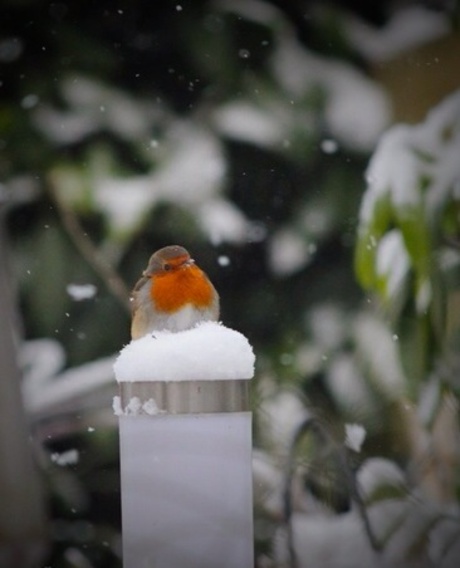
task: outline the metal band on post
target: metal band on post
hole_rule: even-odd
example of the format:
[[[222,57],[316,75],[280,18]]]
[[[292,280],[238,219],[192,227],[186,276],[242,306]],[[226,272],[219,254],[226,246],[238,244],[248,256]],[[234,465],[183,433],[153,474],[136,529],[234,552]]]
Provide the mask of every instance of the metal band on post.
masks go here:
[[[149,414],[141,411],[143,405],[153,400],[159,413],[172,414],[191,414],[214,413],[241,412],[249,411],[249,380],[221,380],[217,381],[203,380],[201,381],[178,381],[166,382],[154,381],[124,382],[120,383],[120,400],[122,409],[126,408],[134,397],[138,398],[140,403],[139,413]]]

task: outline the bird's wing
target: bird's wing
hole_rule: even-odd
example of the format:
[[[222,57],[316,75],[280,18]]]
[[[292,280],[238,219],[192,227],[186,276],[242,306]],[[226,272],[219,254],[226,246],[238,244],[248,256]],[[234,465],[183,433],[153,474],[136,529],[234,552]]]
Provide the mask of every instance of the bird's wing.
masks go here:
[[[132,294],[134,294],[140,290],[148,281],[150,277],[145,274],[147,273],[144,272],[142,277],[137,281],[132,291]]]

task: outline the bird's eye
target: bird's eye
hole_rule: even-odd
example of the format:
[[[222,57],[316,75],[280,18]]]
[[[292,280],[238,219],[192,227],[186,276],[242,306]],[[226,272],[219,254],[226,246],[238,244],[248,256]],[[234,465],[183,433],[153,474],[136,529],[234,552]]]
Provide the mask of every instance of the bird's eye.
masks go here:
[[[166,262],[163,266],[163,268],[165,271],[169,271],[172,267],[171,264],[167,263]]]

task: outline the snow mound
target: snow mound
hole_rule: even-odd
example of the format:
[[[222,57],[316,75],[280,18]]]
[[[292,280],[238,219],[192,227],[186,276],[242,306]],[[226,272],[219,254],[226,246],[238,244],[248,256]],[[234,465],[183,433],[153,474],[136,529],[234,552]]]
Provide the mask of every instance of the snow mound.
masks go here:
[[[152,381],[166,381],[224,380],[249,379],[253,377],[255,358],[252,348],[245,336],[238,332],[215,322],[205,322],[192,329],[175,333],[164,331],[152,333],[131,342],[122,349],[114,365],[115,378],[119,382]]]

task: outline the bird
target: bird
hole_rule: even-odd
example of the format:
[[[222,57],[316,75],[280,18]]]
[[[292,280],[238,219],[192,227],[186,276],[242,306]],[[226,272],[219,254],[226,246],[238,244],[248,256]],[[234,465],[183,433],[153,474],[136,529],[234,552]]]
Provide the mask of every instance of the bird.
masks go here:
[[[220,312],[220,301],[219,296],[215,288],[204,271],[199,268],[184,247],[177,245],[169,245],[158,250],[151,255],[147,266],[142,275],[133,288],[130,300],[132,306],[131,339],[138,339],[150,333],[161,331],[179,332],[195,327],[198,323],[206,321],[218,321]]]

